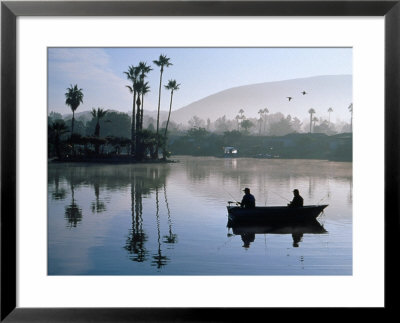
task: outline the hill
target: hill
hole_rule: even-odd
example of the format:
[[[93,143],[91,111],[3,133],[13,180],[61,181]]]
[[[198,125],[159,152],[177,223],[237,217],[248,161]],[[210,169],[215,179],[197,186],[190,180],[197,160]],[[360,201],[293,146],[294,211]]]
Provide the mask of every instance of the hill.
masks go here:
[[[296,79],[274,82],[270,82],[248,85],[232,88],[213,94],[172,112],[171,119],[177,123],[186,123],[195,115],[205,120],[209,117],[211,122],[224,115],[231,120],[237,115],[239,110],[243,108],[245,116],[250,118],[259,117],[258,112],[261,109],[267,108],[270,113],[280,112],[286,115],[289,114],[293,117],[297,117],[301,120],[305,119],[309,117],[308,110],[312,107],[316,112],[316,117],[328,117],[328,108],[332,107],[334,111],[331,115],[331,121],[338,119],[347,120],[350,118],[348,107],[352,101],[352,75],[327,75],[306,78]],[[306,90],[307,94],[303,95],[302,92]],[[291,101],[286,97],[292,97]]]

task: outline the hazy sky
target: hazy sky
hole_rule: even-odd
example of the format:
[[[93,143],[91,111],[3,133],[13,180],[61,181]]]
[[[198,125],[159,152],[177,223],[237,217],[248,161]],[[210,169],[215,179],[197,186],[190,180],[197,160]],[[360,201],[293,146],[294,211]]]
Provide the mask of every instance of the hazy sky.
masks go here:
[[[173,110],[183,107],[204,97],[232,87],[258,83],[322,75],[352,74],[352,48],[346,48],[48,48],[48,110],[64,114],[71,113],[70,108],[65,105],[65,93],[68,86],[76,84],[83,89],[84,99],[77,112],[86,111],[99,107],[127,112],[132,108],[132,96],[126,86],[130,84],[123,72],[131,65],[136,65],[142,60],[154,68],[148,75],[150,91],[145,98],[144,109],[153,110],[157,108],[160,71],[152,62],[162,54],[168,56],[173,65],[165,69],[163,75],[163,85],[167,84],[168,80],[175,79],[180,84],[180,90],[174,94]],[[161,106],[161,110],[168,110],[170,93],[163,88]]]

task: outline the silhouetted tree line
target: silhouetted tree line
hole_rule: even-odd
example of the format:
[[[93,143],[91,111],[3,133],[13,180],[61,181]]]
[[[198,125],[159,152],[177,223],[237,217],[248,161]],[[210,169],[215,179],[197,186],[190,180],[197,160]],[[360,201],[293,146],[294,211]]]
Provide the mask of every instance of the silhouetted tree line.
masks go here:
[[[330,115],[334,109],[328,108],[328,119],[324,117],[316,117],[316,112],[313,108],[308,111],[309,115],[309,120],[301,121],[298,117],[293,117],[289,114],[286,116],[280,112],[269,114],[268,109],[259,109],[259,118],[246,117],[244,109],[240,109],[237,115],[232,119],[227,118],[226,115],[218,118],[212,123],[210,119],[204,120],[197,116],[193,116],[188,122],[186,127],[181,125],[174,125],[176,130],[182,130],[194,128],[204,128],[208,131],[221,134],[227,131],[233,131],[235,130],[247,135],[259,135],[281,136],[293,133],[323,133],[329,135],[351,132],[352,128],[352,115],[349,123],[340,121],[335,123],[330,121]],[[351,110],[352,113],[352,105]]]
[[[280,136],[257,136],[246,134],[236,130],[227,131],[222,134],[213,133],[208,131],[204,128],[192,128],[186,132],[185,136],[173,136],[169,145],[172,154],[177,155],[208,156],[224,157],[224,147],[234,147],[239,152],[232,157],[278,158],[315,159],[322,159],[342,161],[352,161],[352,133],[344,133],[329,136],[325,134],[296,133]]]

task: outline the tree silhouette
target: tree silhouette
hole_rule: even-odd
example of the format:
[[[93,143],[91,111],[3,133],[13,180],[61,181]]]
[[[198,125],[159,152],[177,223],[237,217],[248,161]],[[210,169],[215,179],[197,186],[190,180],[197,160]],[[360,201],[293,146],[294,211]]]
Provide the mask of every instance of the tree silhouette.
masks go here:
[[[252,128],[254,125],[250,120],[246,119],[247,120],[243,120],[241,124],[241,126],[244,130],[244,132],[248,133],[250,128]]]
[[[143,150],[141,148],[140,140],[141,125],[141,101],[140,97],[142,96],[142,93],[146,87],[148,87],[147,83],[146,81],[146,85],[141,78],[140,80],[135,83],[133,87],[134,91],[137,95],[136,104],[137,108],[136,117],[136,124],[135,143],[135,147],[134,152],[135,158],[140,159],[143,157],[139,151]]]
[[[168,117],[165,130],[164,136],[166,136],[171,113],[173,96],[174,91],[180,90],[179,89],[180,84],[178,84],[177,85],[176,80],[169,80],[168,84],[166,85],[165,86],[166,89],[171,91],[170,104]]]
[[[330,124],[330,115],[333,111],[333,109],[331,106],[328,110],[328,114],[329,118],[328,116],[329,120],[329,126]]]
[[[142,96],[141,102],[142,100],[142,107],[140,113],[140,118],[139,129],[142,130],[143,128],[143,111],[144,99],[144,95],[150,91],[150,87],[148,86],[148,82],[145,82],[144,80],[149,72],[153,70],[153,69],[144,62],[139,62],[138,68],[140,69],[140,80],[144,83],[141,94]]]
[[[144,99],[144,95],[149,92],[150,89],[148,85],[148,82],[144,82],[144,80],[147,75],[153,69],[149,66],[148,66],[146,62],[139,62],[138,67],[140,70],[140,78],[144,85],[143,86],[141,93],[141,106],[140,115],[139,130],[143,130],[143,113]]]
[[[153,63],[160,67],[160,74],[159,93],[158,103],[157,118],[157,126],[156,131],[157,137],[158,139],[159,129],[159,124],[160,106],[161,94],[162,78],[164,67],[168,67],[172,65],[173,64],[168,61],[171,59],[164,55],[160,55],[158,60],[154,60]],[[158,150],[159,144],[157,139],[157,141],[155,155],[155,156],[158,160]]]
[[[105,116],[108,112],[108,110],[105,110],[101,108],[97,108],[97,110],[93,108],[91,112],[92,117],[95,119],[96,119],[96,124],[94,134],[95,137],[100,137],[100,120],[105,117]]]
[[[56,121],[52,123],[49,127],[49,134],[51,134],[54,138],[54,147],[57,158],[61,158],[60,147],[60,139],[62,135],[68,132],[68,128],[63,120],[56,120]]]
[[[100,136],[100,119],[104,118],[108,111],[109,110],[104,110],[100,108],[97,108],[97,110],[93,108],[91,112],[92,117],[95,119],[96,119],[96,124],[94,133],[94,137],[99,138]],[[99,154],[99,144],[97,141],[95,144],[95,150],[96,154]]]
[[[316,113],[314,109],[312,108],[308,110],[308,112],[310,115],[310,134],[312,131],[312,122],[313,114],[314,114]]]
[[[138,81],[138,78],[140,73],[140,69],[137,67],[133,66],[129,66],[127,71],[123,73],[128,77],[126,78],[132,82],[132,86],[126,85],[128,86],[126,86],[133,95],[132,115],[131,128],[131,155],[134,155],[135,149],[135,142],[136,126],[135,122],[136,98],[137,93],[135,89],[135,86]]]
[[[261,128],[263,121],[264,110],[262,109],[261,108],[258,112],[259,116],[260,116],[258,122],[259,120],[259,135],[261,135]]]
[[[351,114],[350,130],[352,133],[352,127],[353,111],[353,103],[351,103],[348,108],[348,109]]]
[[[139,129],[142,130],[143,128],[143,124],[144,106],[144,97],[149,91],[150,93],[150,88],[148,84],[148,82],[145,82],[141,90],[142,98],[141,105],[140,120],[140,124]]]
[[[73,86],[71,84],[70,86],[65,94],[66,99],[65,103],[71,108],[73,115],[72,114],[71,133],[71,139],[73,134],[74,128],[74,123],[75,119],[74,114],[78,107],[79,107],[80,103],[83,103],[83,98],[84,96],[82,91],[83,90],[78,88],[77,84]]]
[[[313,128],[315,132],[315,124],[318,120],[318,118],[317,117],[313,117],[312,122],[313,120]]]
[[[269,112],[268,108],[264,108],[263,110],[264,122],[264,134],[266,131],[266,127],[267,115]]]

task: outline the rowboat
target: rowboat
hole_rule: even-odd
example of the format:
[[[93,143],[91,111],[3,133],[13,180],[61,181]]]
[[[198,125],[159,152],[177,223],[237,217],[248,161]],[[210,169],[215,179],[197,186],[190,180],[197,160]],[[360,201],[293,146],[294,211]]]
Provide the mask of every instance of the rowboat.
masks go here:
[[[227,205],[228,215],[228,220],[235,222],[266,222],[264,221],[273,222],[301,222],[315,220],[328,205],[309,205],[301,207],[275,206],[260,206],[253,208],[244,208],[236,206]]]

